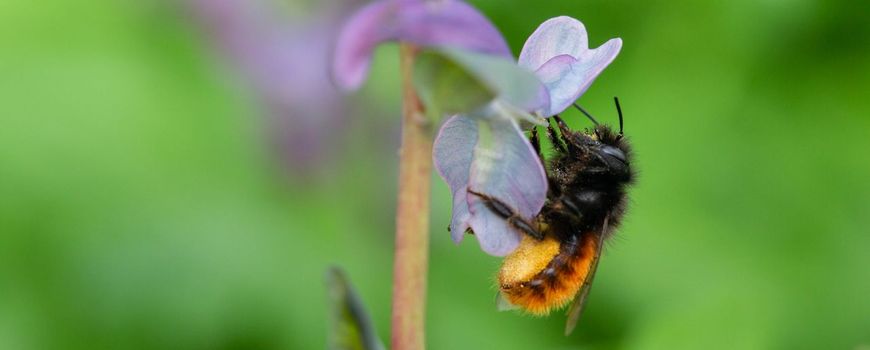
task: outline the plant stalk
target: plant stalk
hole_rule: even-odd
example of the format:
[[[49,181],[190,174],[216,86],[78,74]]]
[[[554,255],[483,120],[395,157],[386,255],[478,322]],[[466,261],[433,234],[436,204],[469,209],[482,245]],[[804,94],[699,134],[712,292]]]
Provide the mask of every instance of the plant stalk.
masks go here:
[[[402,44],[400,48],[403,98],[402,136],[400,152],[394,267],[391,348],[395,350],[421,350],[425,348],[424,328],[429,236],[429,210],[432,139],[431,125],[425,115],[424,108],[412,84],[413,65],[417,49],[409,44]]]

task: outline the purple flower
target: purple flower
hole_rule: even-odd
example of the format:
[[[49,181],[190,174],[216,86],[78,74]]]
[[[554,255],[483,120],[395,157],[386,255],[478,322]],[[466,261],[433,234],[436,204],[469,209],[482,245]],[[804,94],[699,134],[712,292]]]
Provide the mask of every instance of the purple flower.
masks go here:
[[[515,64],[504,39],[488,20],[472,7],[458,0],[447,0],[427,2],[407,0],[382,0],[364,7],[347,22],[339,38],[333,68],[334,81],[345,89],[356,89],[365,80],[373,49],[383,41],[402,41],[435,49],[451,65],[459,66],[478,83],[474,88],[491,92],[488,103],[463,105],[465,109],[446,109],[440,112],[460,113],[444,123],[435,141],[433,152],[434,163],[439,173],[449,185],[453,194],[452,238],[459,243],[469,227],[474,231],[483,251],[493,255],[507,255],[519,245],[521,234],[484,206],[478,197],[468,193],[469,189],[500,199],[524,218],[531,219],[542,209],[547,194],[547,181],[543,165],[519,126],[521,121],[542,124],[544,119],[564,110],[584,92],[595,78],[618,55],[622,40],[614,39],[593,51],[588,48],[585,28],[579,21],[566,17],[554,18],[542,24],[526,43],[520,56],[519,64]],[[418,89],[430,108],[439,104],[437,90],[441,84],[417,80]],[[453,74],[440,74],[440,67],[426,76],[433,81]],[[464,92],[458,97],[477,94],[461,86],[449,86]]]
[[[488,209],[477,196],[468,193],[468,189],[500,199],[522,217],[532,219],[541,209],[546,198],[547,182],[543,166],[514,118],[489,118],[486,123],[460,114],[451,118],[442,126],[434,146],[434,159],[436,167],[453,192],[453,216],[451,222],[451,236],[457,243],[463,238],[465,230],[472,228],[484,252],[499,256],[512,252],[519,244],[522,234]],[[549,109],[542,114],[547,118],[563,111],[577,99],[621,50],[621,38],[612,39],[597,49],[589,49],[585,27],[578,20],[568,17],[557,17],[544,22],[528,39],[520,55],[519,65],[533,70],[546,87],[549,95]],[[491,136],[489,141],[480,138],[481,128],[486,128]]]

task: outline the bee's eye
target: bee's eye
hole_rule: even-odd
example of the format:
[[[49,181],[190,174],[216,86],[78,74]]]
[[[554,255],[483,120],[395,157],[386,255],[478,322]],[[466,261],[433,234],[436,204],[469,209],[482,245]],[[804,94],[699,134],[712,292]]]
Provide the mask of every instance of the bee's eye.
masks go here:
[[[616,180],[624,182],[630,180],[631,175],[630,166],[624,151],[614,146],[605,144],[599,146],[595,151],[595,155],[599,162],[604,163],[601,165],[605,166],[609,174]]]
[[[623,151],[618,148],[612,146],[606,145],[601,148],[601,152],[610,156],[617,159],[623,163],[627,164],[627,160],[625,155]]]
[[[614,157],[623,162],[626,162],[626,157],[623,151],[615,147],[610,146],[606,146],[602,148],[602,152],[609,155]]]

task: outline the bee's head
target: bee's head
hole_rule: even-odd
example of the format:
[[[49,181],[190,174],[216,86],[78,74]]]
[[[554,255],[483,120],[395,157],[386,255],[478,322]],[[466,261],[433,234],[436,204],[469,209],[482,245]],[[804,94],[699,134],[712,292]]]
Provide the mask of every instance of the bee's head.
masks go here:
[[[602,165],[609,169],[611,173],[622,179],[628,180],[631,175],[631,168],[630,168],[632,157],[630,146],[623,134],[615,132],[606,125],[597,125],[594,131],[597,141],[588,148]]]
[[[590,114],[578,106],[574,105],[582,112],[596,125],[589,136],[593,140],[585,147],[594,157],[614,175],[621,179],[628,181],[631,177],[631,150],[628,142],[624,136],[623,131],[623,119],[620,105],[618,99],[614,98],[619,118],[619,131],[617,132],[607,125],[598,123]]]

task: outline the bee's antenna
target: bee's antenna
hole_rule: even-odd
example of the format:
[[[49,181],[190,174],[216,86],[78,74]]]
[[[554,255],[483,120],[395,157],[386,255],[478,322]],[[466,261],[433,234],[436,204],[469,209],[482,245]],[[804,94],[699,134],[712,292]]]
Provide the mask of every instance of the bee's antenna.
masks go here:
[[[599,124],[595,118],[589,113],[576,103],[572,103],[574,104],[572,105],[580,111],[597,126],[599,125]]]
[[[622,135],[623,133],[623,117],[621,109],[619,102],[618,97],[614,97],[615,104],[617,109],[619,120],[619,125],[620,129],[619,130],[619,134]]]

